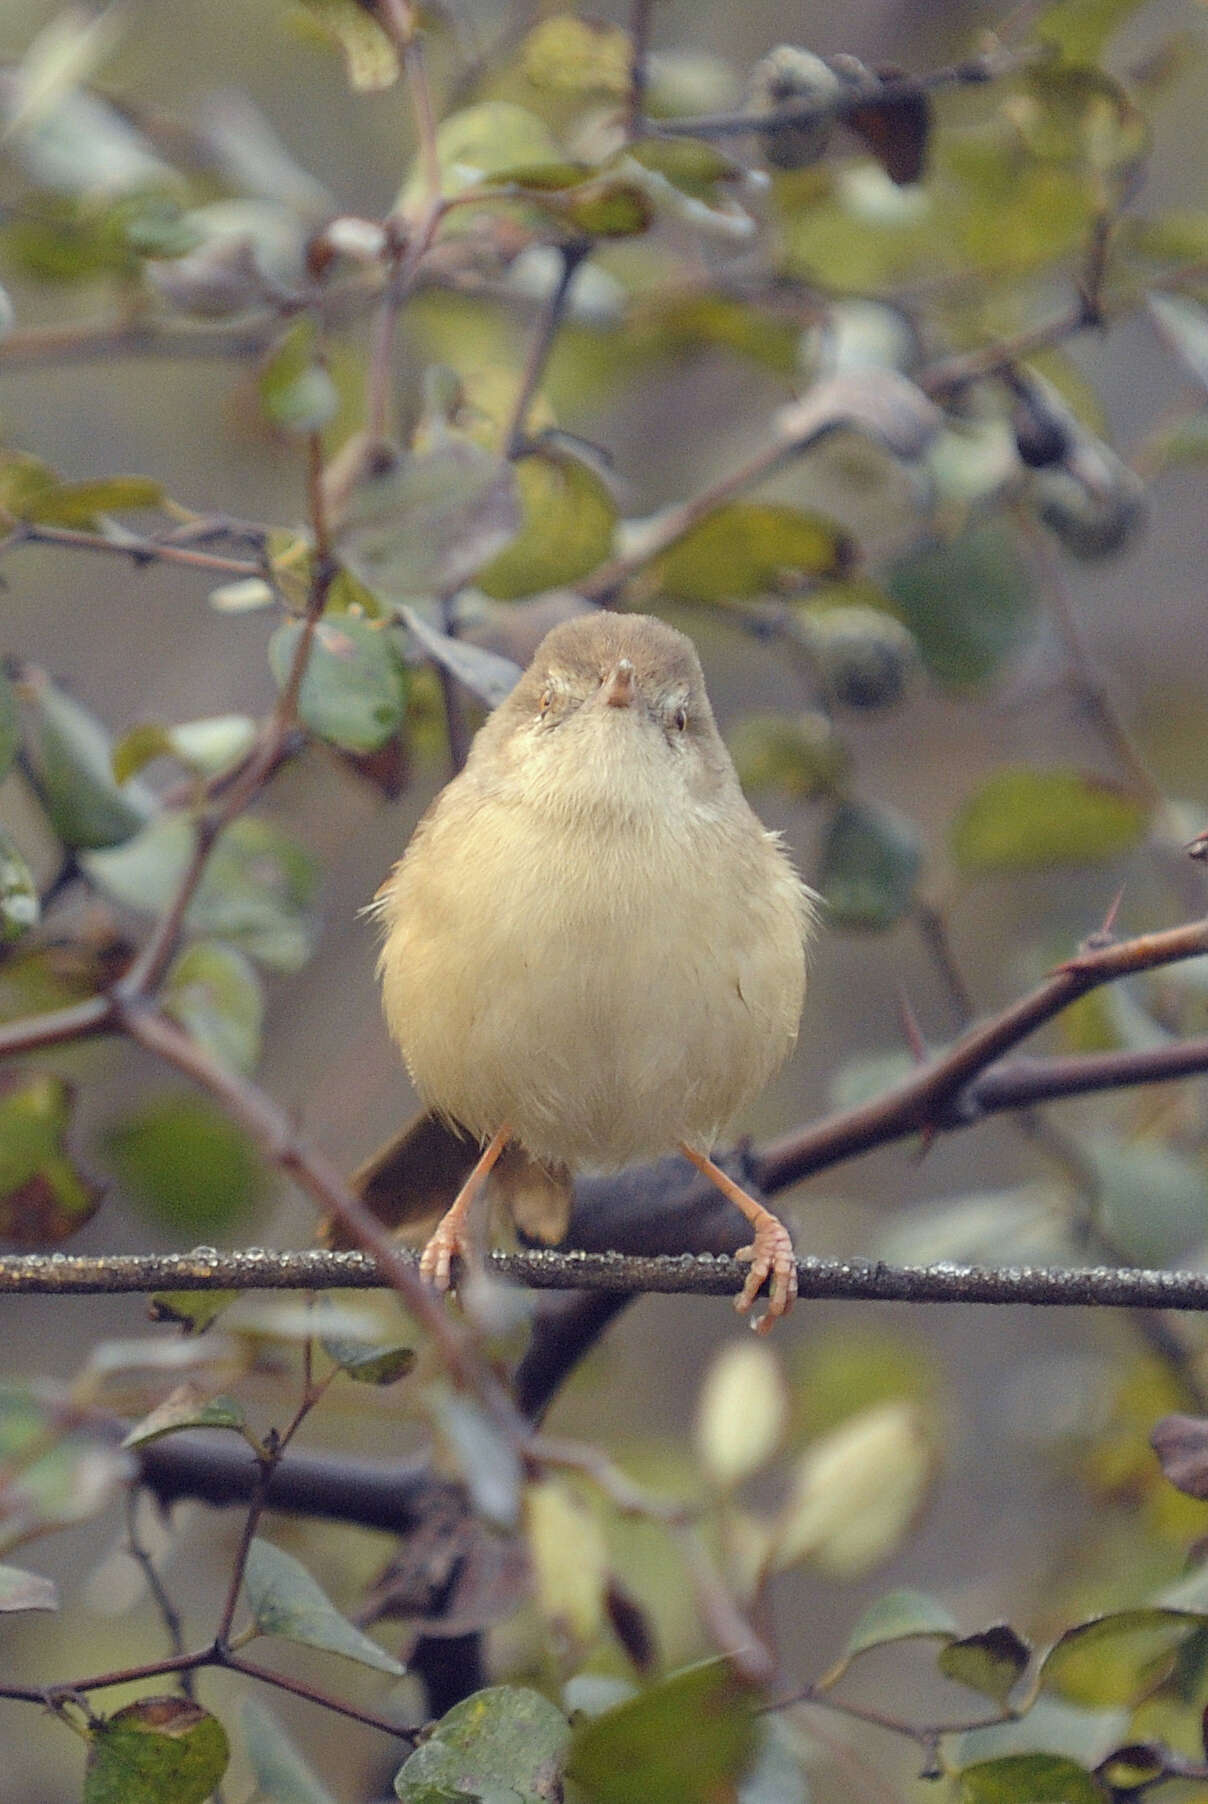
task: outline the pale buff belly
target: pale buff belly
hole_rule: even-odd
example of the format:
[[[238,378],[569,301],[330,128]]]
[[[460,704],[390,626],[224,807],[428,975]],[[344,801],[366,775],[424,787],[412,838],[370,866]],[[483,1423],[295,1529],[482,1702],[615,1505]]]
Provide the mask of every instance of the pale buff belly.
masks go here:
[[[474,893],[491,895],[490,908],[470,910],[464,903],[463,860],[475,858],[473,845],[451,843],[437,878],[415,883],[404,859],[382,909],[391,930],[381,963],[388,1020],[421,1098],[483,1139],[505,1122],[530,1153],[540,1161],[602,1170],[663,1153],[682,1141],[707,1149],[782,1062],[794,1040],[805,981],[797,882],[777,849],[760,836],[757,867],[737,870],[734,881],[750,896],[720,896],[682,870],[668,883],[653,884],[639,848],[621,848],[573,881],[567,874],[567,848],[551,842],[517,865],[503,861],[484,886],[480,851]]]

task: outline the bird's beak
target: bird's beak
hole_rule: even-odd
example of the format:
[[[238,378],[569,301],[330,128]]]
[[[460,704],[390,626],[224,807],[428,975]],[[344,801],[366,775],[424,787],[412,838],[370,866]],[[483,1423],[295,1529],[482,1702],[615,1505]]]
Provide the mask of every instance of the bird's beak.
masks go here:
[[[620,708],[627,708],[633,705],[636,694],[634,667],[629,659],[621,658],[604,680],[601,699],[605,705]]]

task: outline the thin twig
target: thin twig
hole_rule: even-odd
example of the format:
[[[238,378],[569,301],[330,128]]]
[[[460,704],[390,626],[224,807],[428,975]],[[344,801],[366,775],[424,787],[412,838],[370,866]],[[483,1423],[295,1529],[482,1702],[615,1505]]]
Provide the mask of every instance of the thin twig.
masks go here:
[[[122,1024],[131,1038],[212,1095],[233,1120],[243,1125],[273,1164],[293,1177],[325,1213],[335,1217],[347,1237],[373,1257],[384,1282],[399,1292],[405,1304],[427,1330],[446,1369],[457,1382],[476,1395],[507,1435],[517,1442],[524,1440],[524,1426],[502,1385],[477,1354],[470,1341],[373,1216],[348,1187],[341,1175],[316,1149],[307,1146],[286,1113],[257,1086],[226,1071],[167,1017],[144,1005],[122,1009]]]
[[[645,99],[648,83],[648,61],[654,0],[632,0],[629,29],[631,62],[626,125],[627,135],[631,140],[643,136],[645,129]]]
[[[589,246],[579,243],[559,246],[561,266],[558,278],[546,297],[530,342],[523,372],[511,414],[501,439],[502,455],[512,462],[521,455],[526,443],[525,425],[530,407],[539,387],[560,326],[575,274],[589,252]]]
[[[83,321],[63,325],[20,328],[11,331],[0,345],[0,369],[96,360],[118,356],[162,356],[176,358],[251,358],[261,354],[281,326],[278,312],[251,323],[206,326],[150,319]]]
[[[831,118],[841,119],[871,107],[891,107],[950,87],[986,84],[1022,69],[1042,53],[1033,49],[1022,52],[1001,53],[977,57],[918,76],[870,77],[867,81],[853,82],[835,99],[791,101],[759,113],[748,110],[657,121],[658,135],[709,138],[744,136],[796,129]]]
[[[120,537],[110,537],[102,533],[22,521],[0,543],[0,554],[31,544],[46,545],[128,558],[137,565],[169,563],[235,577],[255,577],[263,574],[263,564],[258,561],[233,558],[178,545],[156,538],[123,531]]]
[[[759,1158],[757,1175],[764,1188],[776,1189],[850,1156],[924,1128],[940,1132],[991,1111],[1134,1082],[1162,1081],[1208,1069],[1208,1039],[1155,1048],[1146,1053],[1112,1053],[1074,1058],[1014,1062],[1006,1071],[990,1072],[988,1068],[1085,993],[1115,979],[1208,952],[1208,921],[1195,921],[1171,930],[1105,946],[1088,946],[1060,967],[1038,988],[989,1019],[976,1024],[934,1060],[873,1101],[836,1114],[773,1143]]]
[[[137,1514],[140,1492],[138,1485],[131,1485],[126,1496],[126,1550],[141,1570],[148,1589],[163,1622],[172,1657],[185,1654],[182,1619],[148,1551],[143,1545],[138,1531]],[[187,1696],[193,1696],[193,1669],[186,1669],[182,1686]]]
[[[219,1663],[224,1669],[244,1675],[314,1703],[334,1713],[361,1723],[412,1744],[417,1740],[417,1733],[377,1714],[347,1703],[303,1682],[246,1659],[242,1654],[228,1654]]]
[[[643,531],[641,544],[635,551],[609,559],[575,584],[576,592],[590,600],[606,604],[629,579],[708,516],[723,503],[773,475],[798,454],[798,446],[776,437],[736,468],[725,473],[697,494],[667,509]]]
[[[166,971],[214,847],[222,832],[256,800],[270,772],[277,766],[284,743],[296,724],[298,700],[317,631],[336,572],[331,556],[322,480],[322,447],[318,432],[309,435],[307,446],[307,491],[315,546],[307,605],[288,671],[275,704],[244,764],[229,787],[193,823],[193,844],[190,857],[169,904],[127,972],[114,988],[114,999],[124,1008],[150,997]]]

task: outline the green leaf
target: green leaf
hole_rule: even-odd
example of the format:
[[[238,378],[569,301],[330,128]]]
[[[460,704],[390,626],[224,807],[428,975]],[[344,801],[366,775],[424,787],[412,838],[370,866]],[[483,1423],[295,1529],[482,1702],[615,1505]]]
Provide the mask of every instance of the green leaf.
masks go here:
[[[1208,408],[1204,411],[1156,431],[1150,442],[1153,472],[1185,465],[1198,465],[1208,461]]]
[[[83,1804],[165,1804],[204,1804],[224,1774],[229,1760],[229,1744],[220,1722],[199,1706],[180,1696],[147,1697],[89,1725],[90,1748],[83,1792]]]
[[[154,798],[138,784],[119,786],[113,775],[109,737],[96,717],[39,673],[24,680],[20,693],[27,704],[29,723],[28,742],[34,785],[59,838],[71,849],[110,848],[130,839],[149,820],[155,809]]]
[[[938,1667],[946,1677],[991,1698],[999,1707],[1005,1709],[1010,1694],[1026,1669],[1030,1659],[1031,1648],[1008,1624],[996,1624],[979,1633],[950,1642],[941,1649],[938,1656]]]
[[[33,876],[20,850],[5,828],[0,824],[0,944],[8,944],[18,939],[38,922],[40,915],[40,900]]]
[[[13,763],[19,739],[19,726],[15,690],[4,670],[0,668],[0,781],[6,776]]]
[[[14,1613],[32,1610],[53,1611],[59,1608],[58,1590],[53,1581],[39,1574],[5,1564],[0,1564],[0,1613]]]
[[[451,673],[471,692],[492,708],[508,697],[522,675],[521,668],[510,659],[468,641],[442,633],[416,609],[403,603],[399,611],[406,626],[428,657]]]
[[[618,512],[606,485],[588,464],[564,451],[544,448],[520,459],[514,467],[522,517],[520,529],[509,545],[477,571],[475,585],[496,599],[508,600],[573,583],[609,556]]]
[[[199,941],[186,948],[176,959],[165,977],[161,1000],[164,1012],[179,1023],[196,1043],[227,1069],[249,1075],[258,1064],[264,1011],[263,987],[254,966],[237,948],[214,941]]]
[[[1040,1663],[1036,1679],[1048,1690],[1055,1690],[1065,1698],[1102,1705],[1134,1706],[1152,1691],[1156,1675],[1168,1668],[1179,1648],[1205,1623],[1204,1609],[1156,1604],[1095,1616],[1071,1627],[1047,1650]]]
[[[400,72],[399,54],[389,35],[365,7],[356,0],[301,0],[322,29],[338,46],[344,56],[347,78],[352,89],[357,92],[377,92],[394,84]]]
[[[924,663],[933,676],[944,685],[959,687],[984,683],[997,673],[1004,662],[1024,647],[1032,633],[1036,609],[1029,578],[1008,533],[998,525],[970,528],[946,544],[929,547],[898,562],[888,573],[887,586],[917,642]]]
[[[944,1605],[927,1594],[909,1589],[899,1589],[886,1594],[871,1605],[861,1616],[851,1632],[839,1661],[825,1676],[824,1684],[833,1684],[857,1657],[872,1649],[900,1641],[915,1639],[937,1639],[946,1643],[956,1640],[959,1635],[958,1625]]]
[[[611,239],[634,236],[646,231],[654,220],[654,208],[644,188],[638,184],[613,177],[580,183],[557,197],[556,201],[544,203],[546,210],[575,237]]]
[[[557,93],[605,95],[618,98],[628,94],[633,53],[627,33],[618,26],[576,17],[567,13],[556,13],[537,24],[523,41],[522,66],[525,78],[536,86]]]
[[[681,1670],[627,1702],[576,1726],[567,1762],[567,1772],[596,1804],[633,1804],[636,1799],[658,1800],[658,1804],[701,1804],[702,1799],[727,1797],[748,1765],[756,1744],[755,1720],[750,1709],[750,1693],[725,1660],[712,1660]]]
[[[346,1620],[335,1608],[316,1581],[293,1556],[257,1537],[251,1543],[244,1575],[244,1594],[259,1632],[337,1654],[384,1673],[399,1676],[406,1670],[397,1660]]]
[[[1114,1139],[1092,1141],[1083,1148],[1093,1165],[1096,1181],[1094,1200],[1095,1216],[1114,1256],[1127,1264],[1170,1269],[1195,1253],[1208,1239],[1208,1184],[1201,1164],[1159,1141],[1122,1142]]]
[[[1120,1796],[1135,1797],[1164,1777],[1168,1771],[1169,1757],[1167,1750],[1160,1744],[1133,1741],[1115,1750],[1096,1770],[1096,1775],[1109,1790],[1109,1794],[1114,1800]]]
[[[681,357],[717,347],[748,359],[784,378],[798,375],[797,349],[800,333],[766,309],[709,289],[696,294],[660,295],[657,291],[634,305],[629,330],[639,336],[642,349],[660,357]]]
[[[95,1213],[104,1191],[78,1167],[66,1141],[74,1103],[73,1089],[57,1076],[30,1070],[0,1073],[0,1237],[28,1250],[61,1241],[76,1231]]]
[[[159,1099],[110,1127],[103,1141],[105,1151],[133,1202],[148,1216],[188,1244],[202,1236],[216,1237],[248,1218],[264,1194],[267,1176],[260,1155],[245,1131],[208,1101],[180,1094]]]
[[[1103,70],[1088,66],[1066,66],[1044,63],[1025,70],[1009,103],[1011,122],[1026,149],[1041,162],[1065,165],[1099,176],[1125,177],[1143,160],[1150,147],[1150,132],[1145,118],[1132,103],[1123,87]]]
[[[315,869],[309,854],[283,830],[252,816],[242,816],[223,832],[215,846],[185,918],[188,931],[230,941],[266,965],[285,970],[298,970],[309,954],[312,933],[306,910],[314,889]],[[115,902],[144,913],[160,914],[169,906],[191,858],[195,832],[184,813],[164,814],[121,846],[86,854],[80,862],[88,877]]]
[[[345,1338],[322,1336],[321,1345],[328,1357],[355,1382],[376,1386],[387,1386],[396,1382],[412,1370],[417,1359],[414,1348],[401,1345],[384,1346]]]
[[[106,1509],[128,1479],[128,1461],[118,1448],[101,1444],[91,1430],[67,1432],[61,1393],[41,1385],[39,1392],[13,1383],[0,1385],[0,1458],[20,1469],[20,1484],[9,1485],[5,1500],[4,1536],[10,1547],[49,1528],[90,1520]]]
[[[850,564],[853,546],[845,533],[826,518],[783,505],[733,502],[717,508],[653,561],[649,571],[663,594],[682,601],[713,603],[765,594],[796,594],[821,579],[840,576]]]
[[[522,523],[514,470],[500,458],[466,440],[449,438],[429,451],[405,458],[360,483],[354,491],[338,541],[338,552],[347,569],[374,594],[390,602],[445,591],[466,582],[489,559],[512,540]]]
[[[441,171],[441,192],[447,197],[464,192],[507,170],[563,163],[566,158],[546,125],[537,115],[513,103],[501,100],[487,100],[448,115],[439,126],[436,139],[436,152]],[[404,208],[422,193],[422,178],[418,170],[404,190],[402,201]]]
[[[837,926],[882,931],[896,924],[914,905],[915,886],[923,863],[923,846],[916,827],[904,817],[889,809],[844,801],[835,811],[824,839],[818,885],[827,905],[828,918]]]
[[[215,776],[235,767],[250,750],[256,738],[256,723],[247,715],[226,715],[170,726],[154,723],[143,723],[131,729],[115,746],[112,755],[113,772],[118,784],[124,784],[156,757],[169,756],[203,776]]]
[[[917,647],[911,633],[898,619],[883,610],[859,604],[844,604],[802,609],[801,634],[810,650],[831,702],[854,708],[889,707],[902,699],[918,663]]]
[[[1067,768],[1038,769],[1024,766],[1007,766],[990,775],[958,811],[948,832],[950,847],[958,868],[969,874],[1011,873],[1104,862],[1137,845],[1147,829],[1148,811],[1144,803],[1104,779]]]
[[[222,1312],[243,1293],[233,1290],[214,1290],[198,1292],[157,1292],[149,1300],[148,1314],[152,1321],[172,1323],[181,1327],[187,1335],[199,1335],[205,1333]]]
[[[1019,1754],[982,1762],[965,1768],[959,1775],[959,1796],[962,1804],[1105,1804],[1107,1794],[1088,1771],[1071,1760],[1049,1754]]]
[[[151,479],[137,476],[118,476],[94,481],[58,482],[32,495],[20,511],[19,517],[30,522],[85,529],[97,529],[101,514],[163,507],[165,498],[162,486]]]
[[[241,1702],[241,1717],[244,1746],[256,1785],[256,1804],[335,1804],[332,1796],[306,1763],[277,1720],[258,1698],[248,1695]]]
[[[1208,390],[1208,311],[1191,297],[1175,294],[1153,293],[1148,296],[1147,303],[1161,333],[1199,384]]]
[[[559,1795],[563,1760],[571,1734],[563,1713],[537,1692],[518,1686],[497,1686],[477,1692],[445,1713],[422,1745],[409,1757],[395,1777],[394,1789],[404,1804],[435,1804],[436,1800],[478,1799],[483,1804],[547,1804]]]
[[[758,1742],[754,1759],[738,1786],[736,1804],[810,1804],[810,1791],[803,1768],[803,1753],[797,1746],[793,1732],[779,1715],[763,1716],[758,1726]]]
[[[0,453],[0,510],[17,518],[23,518],[25,509],[32,505],[38,496],[59,485],[61,479],[57,470],[32,454],[21,452]]]
[[[190,1382],[180,1386],[129,1431],[122,1442],[125,1447],[144,1446],[164,1436],[186,1429],[226,1429],[244,1434],[247,1419],[240,1404],[228,1396],[208,1396],[197,1384]]]
[[[1042,41],[1058,48],[1070,63],[1095,63],[1115,32],[1141,9],[1142,0],[1057,0],[1057,4],[1044,7],[1036,26],[1036,34]]]
[[[301,434],[314,433],[330,422],[338,410],[339,395],[328,369],[316,351],[317,329],[313,321],[305,318],[296,321],[288,330],[262,369],[259,381],[260,400],[269,421],[285,432]]]
[[[732,190],[744,175],[743,168],[710,142],[680,137],[672,139],[651,138],[626,147],[611,159],[610,167],[618,173],[638,182],[657,211],[675,226],[685,226],[698,234],[731,243],[747,241],[755,233],[755,221]]]
[[[407,673],[393,636],[382,627],[349,614],[321,619],[316,626],[298,700],[298,715],[315,734],[342,749],[360,754],[375,751],[396,735],[406,714]],[[284,687],[305,625],[300,622],[288,622],[274,633],[269,644],[269,663],[279,687]]]
[[[894,1263],[923,1265],[944,1261],[971,1264],[1053,1265],[1074,1262],[1075,1255],[1067,1220],[1054,1193],[1040,1185],[978,1193],[900,1212],[880,1240],[878,1250],[882,1258]],[[900,1078],[908,1075],[913,1062],[907,1061],[900,1067]]]
[[[830,718],[820,710],[810,710],[794,716],[757,712],[743,717],[734,725],[727,742],[743,788],[756,792],[775,790],[796,799],[814,799],[834,794],[847,772],[847,751]]]
[[[523,1477],[519,1457],[514,1445],[484,1410],[467,1396],[447,1390],[431,1391],[428,1401],[439,1430],[456,1461],[477,1511],[502,1529],[514,1528],[519,1516]]]

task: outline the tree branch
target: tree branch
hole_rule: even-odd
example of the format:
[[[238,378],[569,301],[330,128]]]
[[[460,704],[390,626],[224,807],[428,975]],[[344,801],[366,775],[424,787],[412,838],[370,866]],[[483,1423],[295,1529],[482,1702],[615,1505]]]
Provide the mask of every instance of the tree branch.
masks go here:
[[[949,1304],[1040,1305],[1058,1307],[1104,1306],[1197,1311],[1208,1309],[1208,1272],[1101,1266],[1069,1267],[897,1266],[871,1259],[838,1260],[803,1258],[796,1265],[802,1298]],[[9,1255],[0,1259],[0,1295],[130,1294],[160,1291],[381,1289],[393,1287],[374,1258],[362,1253],[314,1251],[276,1253],[258,1249],[253,1252],[86,1256]],[[618,1294],[729,1296],[741,1291],[747,1269],[729,1256],[704,1253],[665,1255],[528,1250],[488,1256],[489,1274],[538,1290],[574,1290]],[[418,1254],[398,1253],[411,1274],[418,1270]]]
[[[1037,58],[1037,50],[979,56],[917,76],[870,77],[865,81],[850,83],[846,91],[828,100],[800,99],[759,113],[748,110],[657,121],[652,128],[661,136],[724,138],[790,130],[831,119],[841,120],[868,107],[901,104],[950,87],[982,85],[1018,71]]]

